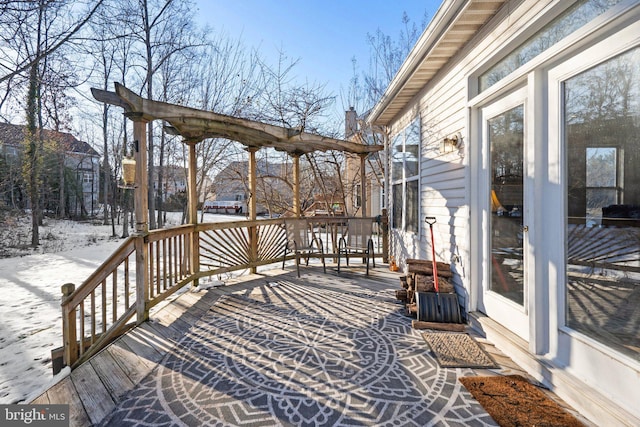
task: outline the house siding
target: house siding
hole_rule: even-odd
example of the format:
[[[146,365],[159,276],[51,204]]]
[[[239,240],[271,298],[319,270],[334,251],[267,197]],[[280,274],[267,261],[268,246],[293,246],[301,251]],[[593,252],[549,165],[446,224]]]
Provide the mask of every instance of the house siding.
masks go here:
[[[574,57],[595,46],[620,37],[626,40],[627,47],[616,46],[617,51],[640,46],[629,27],[637,24],[640,13],[637,1],[624,1],[551,47],[490,88],[478,93],[477,77],[569,7],[572,2],[520,0],[507,2],[424,86],[386,125],[390,128],[390,141],[419,115],[421,127],[420,170],[420,228],[418,234],[391,229],[391,253],[405,269],[407,258],[431,259],[431,238],[425,216],[436,217],[434,228],[436,259],[451,265],[460,302],[467,313],[486,310],[479,301],[488,266],[481,258],[488,245],[483,236],[491,218],[487,216],[483,194],[491,187],[483,181],[488,175],[486,147],[482,148],[481,109],[497,103],[512,93],[523,93],[527,113],[525,125],[526,152],[524,196],[529,201],[528,238],[530,247],[524,256],[537,259],[529,268],[528,279],[531,287],[523,305],[529,320],[528,330],[520,336],[510,336],[501,325],[490,327],[483,323],[488,335],[492,333],[496,343],[535,377],[550,387],[598,425],[639,425],[640,410],[637,406],[637,392],[640,388],[640,363],[564,326],[565,289],[558,284],[564,281],[565,246],[549,242],[562,242],[564,190],[552,177],[564,175],[560,144],[553,132],[558,113],[549,107],[550,99],[550,70],[572,62]],[[462,135],[462,146],[441,154],[439,142],[458,133]],[[390,207],[393,199],[390,190],[386,195]],[[601,63],[606,56],[597,52]]]

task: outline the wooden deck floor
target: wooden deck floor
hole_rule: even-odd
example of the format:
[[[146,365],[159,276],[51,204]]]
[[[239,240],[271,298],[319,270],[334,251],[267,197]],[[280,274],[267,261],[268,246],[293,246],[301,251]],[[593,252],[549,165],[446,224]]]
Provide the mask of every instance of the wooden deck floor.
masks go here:
[[[220,296],[229,292],[230,287],[221,287],[197,292],[189,290],[153,313],[149,321],[131,330],[88,361],[76,369],[68,376],[30,403],[37,404],[70,404],[70,426],[86,426],[98,423],[111,411],[124,395],[134,388],[140,381],[152,371],[183,334],[198,320]],[[238,284],[232,288],[237,289],[243,284]]]
[[[248,293],[272,280],[284,280],[295,277],[295,271],[273,270],[254,276],[244,276],[231,282],[226,282],[225,286],[198,291],[187,290],[174,300],[152,313],[151,320],[131,330],[33,401],[34,404],[68,404],[70,408],[70,426],[86,426],[98,424],[113,411],[116,407],[163,359],[176,345],[179,340],[210,308],[222,295]],[[332,269],[327,268],[327,274],[344,280],[332,280],[312,286],[334,286],[333,290],[345,292],[356,292],[365,288],[371,291],[399,288],[398,274],[390,272],[385,265],[371,270],[371,276],[365,278],[363,269],[358,267],[339,275]],[[517,373],[527,376],[522,370],[487,341],[476,335],[477,340],[502,368],[501,373]],[[319,272],[319,267],[304,267],[302,273],[304,278],[304,268]]]

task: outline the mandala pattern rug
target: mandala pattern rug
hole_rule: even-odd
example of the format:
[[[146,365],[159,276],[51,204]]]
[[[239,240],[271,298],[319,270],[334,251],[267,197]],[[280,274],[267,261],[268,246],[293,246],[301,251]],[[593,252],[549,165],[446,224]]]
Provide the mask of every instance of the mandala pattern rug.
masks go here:
[[[357,426],[497,425],[459,381],[458,377],[472,374],[470,370],[442,368],[429,356],[420,333],[413,330],[401,307],[390,299],[388,293],[364,292],[357,294],[307,287],[297,283],[283,281],[269,283],[247,295],[235,294],[223,296],[190,330],[152,373],[124,398],[102,425],[205,426]]]

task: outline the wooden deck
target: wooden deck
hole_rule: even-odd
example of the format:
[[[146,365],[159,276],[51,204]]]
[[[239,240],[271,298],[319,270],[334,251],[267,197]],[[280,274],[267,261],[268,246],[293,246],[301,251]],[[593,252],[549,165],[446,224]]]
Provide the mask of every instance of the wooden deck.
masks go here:
[[[105,419],[145,377],[153,371],[183,336],[211,307],[222,295],[237,294],[247,295],[274,280],[296,280],[295,268],[286,270],[273,270],[256,275],[246,276],[227,282],[223,286],[206,290],[189,290],[152,312],[151,320],[131,330],[76,369],[68,376],[30,403],[36,404],[69,404],[70,426],[83,426],[96,425]],[[399,288],[399,274],[390,272],[386,265],[378,265],[367,278],[364,274],[364,267],[357,262],[339,276],[331,265],[323,275],[320,266],[301,267],[302,277],[297,283],[316,288],[352,293],[364,290],[379,291]],[[524,371],[501,353],[489,342],[474,334],[476,338],[502,368],[501,373],[518,373],[527,377]],[[315,277],[323,277],[323,282],[305,280],[305,272],[313,272]]]
[[[229,291],[229,286],[216,289],[204,290],[199,292],[187,291],[152,314],[151,320],[131,330],[75,370],[68,376],[33,401],[32,404],[70,404],[70,426],[86,426],[98,423],[110,412],[126,393],[133,389],[144,377],[152,371],[177,341],[209,308],[215,300]],[[232,288],[238,289],[239,285]]]

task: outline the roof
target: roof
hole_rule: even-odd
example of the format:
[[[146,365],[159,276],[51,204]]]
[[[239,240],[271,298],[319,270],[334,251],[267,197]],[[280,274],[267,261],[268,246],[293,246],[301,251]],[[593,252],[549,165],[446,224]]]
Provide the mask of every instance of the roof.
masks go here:
[[[44,139],[57,141],[64,148],[66,152],[70,152],[84,154],[94,156],[100,156],[88,143],[79,140],[69,133],[55,131],[44,129],[42,131]],[[19,146],[25,138],[26,126],[6,123],[0,123],[0,142],[10,145]]]
[[[310,133],[298,128],[292,129],[265,123],[169,103],[144,99],[119,83],[115,83],[116,93],[92,88],[92,94],[96,100],[121,107],[127,112],[140,114],[142,119],[147,121],[162,120],[169,123],[168,129],[172,134],[180,135],[188,142],[199,142],[208,138],[224,138],[239,142],[250,149],[258,149],[268,147],[294,155],[300,155],[316,151],[334,150],[362,154],[376,152],[383,149],[383,145],[366,145]]]
[[[373,109],[368,118],[369,123],[379,125],[388,125],[403,109],[442,68],[478,31],[498,10],[507,0],[445,0],[395,76],[380,100]]]

